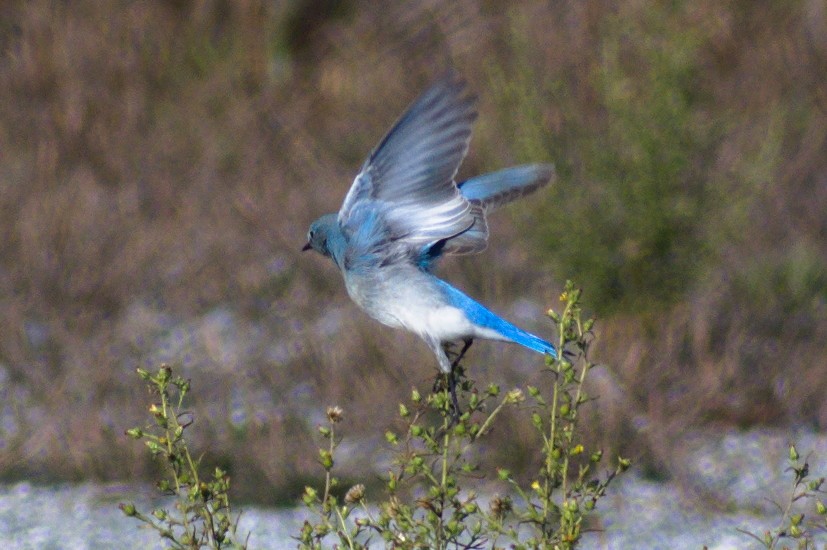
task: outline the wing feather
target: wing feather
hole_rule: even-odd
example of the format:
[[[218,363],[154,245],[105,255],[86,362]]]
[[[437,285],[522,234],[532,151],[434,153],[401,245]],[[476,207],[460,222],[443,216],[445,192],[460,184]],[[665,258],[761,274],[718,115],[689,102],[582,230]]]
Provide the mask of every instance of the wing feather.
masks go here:
[[[425,245],[463,233],[476,224],[478,215],[470,203],[460,192],[454,180],[457,170],[467,151],[473,124],[477,115],[475,98],[467,92],[465,82],[452,73],[439,81],[414,102],[376,147],[361,169],[348,193],[338,214],[338,220],[345,231],[352,233],[356,228],[355,212],[367,207],[375,210],[390,238],[397,246],[404,245],[415,251]]]

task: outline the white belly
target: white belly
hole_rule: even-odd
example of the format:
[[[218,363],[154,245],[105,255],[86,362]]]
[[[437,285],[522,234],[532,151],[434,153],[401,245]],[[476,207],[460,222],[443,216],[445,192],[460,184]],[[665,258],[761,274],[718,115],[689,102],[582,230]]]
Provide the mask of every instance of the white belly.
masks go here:
[[[421,337],[429,336],[443,342],[452,341],[468,338],[482,338],[509,341],[499,333],[493,330],[473,324],[463,310],[445,303],[443,295],[432,284],[431,279],[427,276],[409,278],[407,285],[388,284],[386,279],[380,284],[371,284],[363,280],[347,282],[348,291],[352,299],[373,318],[388,326],[404,329],[417,334]]]
[[[398,319],[399,326],[417,334],[434,336],[441,341],[451,341],[473,336],[475,327],[467,318],[463,311],[455,307],[442,305],[437,307],[417,307],[400,309],[395,312]]]

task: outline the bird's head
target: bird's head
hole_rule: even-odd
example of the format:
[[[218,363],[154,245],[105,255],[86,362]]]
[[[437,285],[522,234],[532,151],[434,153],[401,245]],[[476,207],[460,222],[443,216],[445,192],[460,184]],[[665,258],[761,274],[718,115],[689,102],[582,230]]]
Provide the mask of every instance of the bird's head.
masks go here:
[[[314,221],[310,226],[307,238],[307,242],[302,249],[304,251],[312,249],[321,254],[328,257],[332,256],[329,246],[329,242],[332,234],[338,230],[338,225],[337,214],[327,214]]]

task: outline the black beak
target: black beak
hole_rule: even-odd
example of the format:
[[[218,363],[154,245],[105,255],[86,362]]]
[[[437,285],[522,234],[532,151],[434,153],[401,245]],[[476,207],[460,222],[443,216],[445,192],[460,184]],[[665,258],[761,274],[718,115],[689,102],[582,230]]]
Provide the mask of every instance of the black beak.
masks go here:
[[[301,250],[304,251],[310,250],[312,247],[310,243],[309,242],[303,246]]]

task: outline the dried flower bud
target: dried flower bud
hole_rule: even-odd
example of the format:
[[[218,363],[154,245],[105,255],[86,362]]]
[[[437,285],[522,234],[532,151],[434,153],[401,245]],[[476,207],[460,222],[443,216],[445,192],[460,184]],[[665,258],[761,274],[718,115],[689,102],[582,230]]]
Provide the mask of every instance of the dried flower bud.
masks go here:
[[[389,517],[394,518],[394,519],[398,517],[402,509],[402,508],[397,497],[391,497],[386,505],[386,511]]]
[[[362,484],[357,484],[350,488],[347,492],[344,498],[345,502],[349,504],[360,503],[364,498],[365,490],[365,486]]]
[[[162,364],[159,370],[158,379],[161,383],[165,383],[170,379],[171,375],[171,367],[165,364]]]
[[[508,497],[503,497],[496,495],[492,500],[490,504],[490,509],[493,515],[499,518],[503,517],[512,510],[513,506],[512,500]]]
[[[337,423],[341,421],[343,416],[343,411],[340,407],[336,406],[332,406],[327,409],[326,413],[328,420],[332,423]]]
[[[512,390],[507,394],[506,398],[506,402],[513,404],[519,403],[524,401],[525,397],[521,389],[517,388]]]

